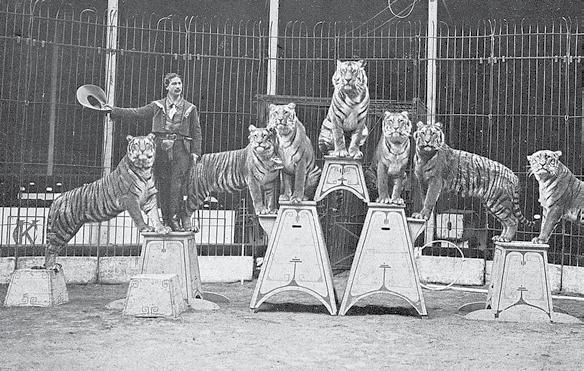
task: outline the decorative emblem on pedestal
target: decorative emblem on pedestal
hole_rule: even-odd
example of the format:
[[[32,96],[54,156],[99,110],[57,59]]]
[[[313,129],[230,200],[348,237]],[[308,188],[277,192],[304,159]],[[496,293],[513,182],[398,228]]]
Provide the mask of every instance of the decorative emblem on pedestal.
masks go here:
[[[123,311],[123,315],[132,315],[138,317],[176,317],[181,313],[187,309],[187,304],[183,298],[177,274],[141,274],[132,277],[130,281]]]
[[[422,222],[408,227],[403,207],[376,203],[369,203],[368,211],[357,247],[339,312],[339,315],[345,315],[350,308],[361,299],[374,294],[384,293],[400,297],[409,302],[417,311],[421,315],[427,315],[426,309],[413,252],[412,234],[420,233]]]
[[[351,192],[365,202],[369,202],[369,196],[362,167],[362,161],[348,158],[341,158],[326,156],[321,177],[313,200],[318,201],[324,199],[327,194],[337,190],[346,190]]]
[[[47,307],[59,305],[69,301],[63,270],[62,268],[57,271],[53,269],[18,269],[13,272],[3,306],[28,306]]]
[[[167,234],[160,234],[152,232],[143,233],[144,239],[140,259],[140,263],[139,274],[177,274],[180,287],[184,298],[192,307],[194,298],[203,299],[203,292],[201,284],[198,260],[194,234],[189,232],[171,232]]]
[[[486,302],[485,309],[477,310],[469,313],[465,316],[470,319],[499,320],[517,322],[535,322],[539,321],[550,322],[574,322],[575,318],[562,313],[554,313],[550,285],[550,279],[548,271],[547,244],[539,244],[528,242],[512,241],[514,242],[495,242],[495,251],[490,284]]]
[[[269,240],[264,263],[251,300],[250,308],[256,310],[270,297],[283,291],[298,291],[306,293],[318,299],[332,315],[336,315],[337,309],[329,259],[316,209],[316,202],[309,201],[298,204],[294,204],[287,202],[280,202],[280,208]]]

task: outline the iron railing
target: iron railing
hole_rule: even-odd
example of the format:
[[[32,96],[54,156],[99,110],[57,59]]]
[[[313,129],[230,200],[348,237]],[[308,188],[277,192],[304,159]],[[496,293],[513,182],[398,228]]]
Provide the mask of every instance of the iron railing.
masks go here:
[[[175,71],[183,75],[186,97],[200,108],[205,153],[245,147],[248,124],[265,125],[264,103],[296,101],[298,113],[314,145],[333,90],[331,80],[337,59],[365,59],[372,102],[368,123],[372,134],[364,148],[368,162],[379,137],[379,112],[407,109],[416,120],[426,121],[426,25],[414,22],[397,22],[389,24],[321,23],[309,25],[301,21],[287,23],[280,31],[276,95],[266,96],[267,54],[267,25],[261,22],[211,20],[189,16],[147,17],[125,15],[122,10],[119,18],[115,104],[124,107],[141,106],[164,95],[161,79],[165,72]],[[101,11],[63,7],[58,2],[3,1],[0,10],[0,47],[5,51],[0,57],[0,118],[3,128],[0,140],[1,195],[0,256],[36,255],[42,251],[43,232],[32,233],[43,220],[52,195],[99,178],[103,169],[103,116],[77,105],[74,92],[80,84],[105,84],[106,58],[107,14]],[[527,155],[541,148],[563,151],[562,161],[582,180],[583,104],[583,47],[582,22],[562,19],[546,21],[483,21],[473,25],[438,25],[438,48],[436,82],[437,120],[443,122],[449,146],[470,151],[503,163],[518,175],[522,184],[521,203],[528,218],[541,212],[536,181],[527,177]],[[206,230],[201,249],[210,254],[231,254],[266,244],[245,191],[234,195],[218,194],[202,216]],[[464,248],[467,256],[490,258],[493,248],[490,238],[501,228],[485,211],[477,200],[465,200],[453,195],[443,195],[437,204],[433,238],[448,237]],[[339,198],[328,198],[319,205],[326,235],[334,230],[327,242],[334,268],[349,267],[366,208],[349,194]],[[112,225],[87,227],[66,254],[137,254],[139,237],[129,221],[122,218]],[[563,223],[550,240],[550,262],[560,264],[583,266],[582,237],[577,225]],[[138,135],[148,133],[150,123],[119,121],[114,124],[112,163],[117,163],[124,153],[126,134]],[[410,213],[415,207],[415,183],[411,176],[406,195]],[[526,241],[537,234],[537,229],[522,228],[516,237]],[[444,255],[452,252],[437,245],[423,252]]]

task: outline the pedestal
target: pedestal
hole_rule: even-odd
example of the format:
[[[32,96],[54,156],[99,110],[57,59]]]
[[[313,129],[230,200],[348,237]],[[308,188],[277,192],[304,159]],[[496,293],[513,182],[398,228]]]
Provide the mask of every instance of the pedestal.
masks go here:
[[[61,269],[57,272],[51,269],[18,269],[13,272],[3,306],[26,306],[49,307],[59,305],[69,301],[68,296],[63,269]]]
[[[362,164],[360,160],[340,158],[325,156],[325,162],[323,168],[322,174],[319,181],[314,198],[317,202],[325,198],[326,195],[334,191],[341,190],[346,190],[351,192],[365,202],[369,202],[369,196],[365,181],[364,174],[362,168]]]
[[[189,305],[193,307],[195,298],[203,299],[203,294],[200,277],[200,273],[194,234],[189,232],[171,232],[167,234],[160,234],[151,232],[143,233],[144,239],[140,259],[139,274],[176,274],[182,291],[182,295]]]
[[[138,317],[176,317],[187,309],[187,305],[183,297],[177,274],[141,274],[132,277],[130,281],[123,311],[123,315],[132,315]]]
[[[292,204],[288,202],[280,202],[280,206],[276,221],[269,240],[264,262],[250,303],[250,308],[255,310],[270,297],[279,293],[287,291],[299,291],[311,295],[320,301],[333,316],[337,310],[332,277],[332,272],[316,208],[316,202],[304,202],[300,204]]]
[[[261,215],[258,215],[259,224],[267,235],[270,236],[274,225],[275,225],[277,214],[265,214]]]
[[[369,203],[369,207],[355,254],[340,309],[338,315],[344,315],[357,301],[374,294],[390,294],[404,299],[412,305],[420,315],[427,315],[426,309],[413,252],[412,233],[418,234],[421,230],[422,223],[415,220],[411,228],[406,222],[404,207],[374,203]]]
[[[471,319],[500,320],[519,322],[553,321],[557,314],[554,314],[549,280],[547,253],[548,245],[516,241],[514,242],[496,242],[492,273],[486,303],[486,309],[478,310],[470,313],[465,316]]]

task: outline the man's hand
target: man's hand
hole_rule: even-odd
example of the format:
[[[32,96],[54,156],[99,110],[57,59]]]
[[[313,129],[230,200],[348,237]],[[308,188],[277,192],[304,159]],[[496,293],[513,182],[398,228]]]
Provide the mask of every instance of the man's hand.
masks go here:
[[[112,112],[113,108],[111,105],[107,104],[103,104],[102,106],[102,110],[104,110],[104,112],[108,114]]]

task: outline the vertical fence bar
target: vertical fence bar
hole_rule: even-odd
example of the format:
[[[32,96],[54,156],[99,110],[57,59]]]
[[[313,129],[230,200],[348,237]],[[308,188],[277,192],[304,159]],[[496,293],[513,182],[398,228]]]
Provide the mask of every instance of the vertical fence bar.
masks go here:
[[[108,99],[108,104],[113,106],[115,99],[116,73],[116,54],[118,39],[118,0],[108,0],[107,18],[106,57],[105,74],[106,78],[105,85],[105,92]],[[104,120],[103,149],[102,154],[103,174],[106,175],[110,173],[112,168],[113,134],[113,122],[109,115],[105,115]]]

